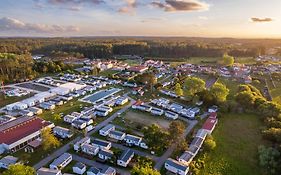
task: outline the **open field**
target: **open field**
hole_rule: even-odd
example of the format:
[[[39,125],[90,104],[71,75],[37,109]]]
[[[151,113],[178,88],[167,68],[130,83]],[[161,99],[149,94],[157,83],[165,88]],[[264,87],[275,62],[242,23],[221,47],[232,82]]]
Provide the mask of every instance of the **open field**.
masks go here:
[[[17,86],[29,89],[40,91],[47,91],[51,88],[44,87],[46,86],[42,86],[35,84],[34,84],[27,82],[28,83],[24,83],[16,85]]]
[[[276,88],[272,87],[270,89],[270,93],[273,99],[273,101],[277,102],[277,103],[281,104],[281,82],[274,81],[274,82],[276,86]]]
[[[10,97],[6,96],[6,98],[3,93],[0,93],[0,108],[1,108],[7,105],[15,102],[20,101],[22,100],[30,97],[34,95],[31,93],[25,96],[17,97]]]
[[[207,158],[205,161],[206,164],[204,169],[201,170],[200,175],[209,175],[211,174],[216,175],[246,175],[253,174],[258,175],[262,174],[260,167],[258,165],[258,158],[257,152],[258,146],[264,144],[264,142],[262,139],[261,132],[259,128],[262,126],[262,122],[260,121],[258,116],[250,114],[223,114],[222,118],[219,121],[218,125],[213,134],[212,134],[217,144],[216,149],[212,152],[208,153]]]
[[[150,114],[149,113],[132,110],[128,110],[121,118],[117,118],[112,122],[115,124],[119,125],[123,127],[129,127],[133,129],[137,129],[138,126],[144,127],[145,126],[149,126],[152,124],[156,124],[160,126],[165,129],[166,129],[169,127],[170,121],[165,119],[164,117],[158,116],[153,116]]]

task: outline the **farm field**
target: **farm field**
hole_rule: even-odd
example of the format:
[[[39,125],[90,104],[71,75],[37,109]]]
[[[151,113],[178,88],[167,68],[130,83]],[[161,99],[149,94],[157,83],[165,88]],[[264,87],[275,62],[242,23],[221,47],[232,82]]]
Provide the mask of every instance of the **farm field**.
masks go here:
[[[200,175],[216,175],[220,174],[235,175],[247,175],[252,174],[259,175],[263,174],[259,166],[258,167],[257,150],[259,145],[265,144],[262,139],[261,132],[259,129],[262,125],[262,123],[256,115],[248,114],[223,114],[222,118],[220,119],[217,127],[214,131],[213,136],[217,144],[216,149],[212,152],[208,153],[207,157],[205,161],[205,168],[201,170]]]

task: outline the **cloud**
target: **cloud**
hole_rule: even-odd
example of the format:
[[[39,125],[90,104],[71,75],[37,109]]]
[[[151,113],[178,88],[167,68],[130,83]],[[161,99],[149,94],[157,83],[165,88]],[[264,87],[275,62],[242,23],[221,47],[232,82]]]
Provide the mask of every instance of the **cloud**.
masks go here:
[[[199,11],[208,10],[209,8],[209,4],[202,2],[198,0],[165,0],[165,2],[155,1],[152,2],[151,5],[157,8],[163,9],[168,12],[183,11]]]
[[[79,4],[83,4],[87,3],[92,4],[101,4],[106,2],[103,0],[47,0],[48,3],[53,4],[77,4],[75,5]]]
[[[146,23],[147,23],[154,22],[152,23],[166,20],[165,18],[152,18],[154,17],[150,18],[143,19],[139,22]]]
[[[252,17],[251,20],[253,22],[258,23],[271,22],[274,20],[271,18],[262,18]]]
[[[29,33],[33,32],[38,33],[62,33],[75,32],[79,31],[79,28],[74,26],[68,26],[52,25],[38,24],[26,23],[16,19],[5,17],[4,17],[0,19],[0,31],[11,31]]]
[[[203,20],[208,20],[209,18],[205,16],[199,16],[198,19]]]
[[[120,13],[130,14],[134,14],[135,12],[136,6],[137,8],[137,4],[136,0],[124,0],[126,4],[126,6],[119,8],[118,11]]]

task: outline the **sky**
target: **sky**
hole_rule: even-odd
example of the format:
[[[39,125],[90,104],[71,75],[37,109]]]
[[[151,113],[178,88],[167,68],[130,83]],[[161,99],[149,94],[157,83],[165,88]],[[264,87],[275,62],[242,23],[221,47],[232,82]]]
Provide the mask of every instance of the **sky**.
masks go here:
[[[0,36],[25,36],[48,37],[89,36],[175,36],[198,37],[223,37],[246,38],[281,38],[281,0],[177,0],[10,0],[0,0]]]

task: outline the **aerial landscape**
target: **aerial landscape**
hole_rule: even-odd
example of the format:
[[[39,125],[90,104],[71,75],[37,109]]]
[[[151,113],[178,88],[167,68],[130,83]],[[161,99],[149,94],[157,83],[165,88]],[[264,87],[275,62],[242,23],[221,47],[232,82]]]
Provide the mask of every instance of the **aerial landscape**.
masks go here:
[[[30,0],[12,1],[0,0],[0,175],[176,175],[281,175],[281,0],[266,1],[260,0],[71,0]]]

